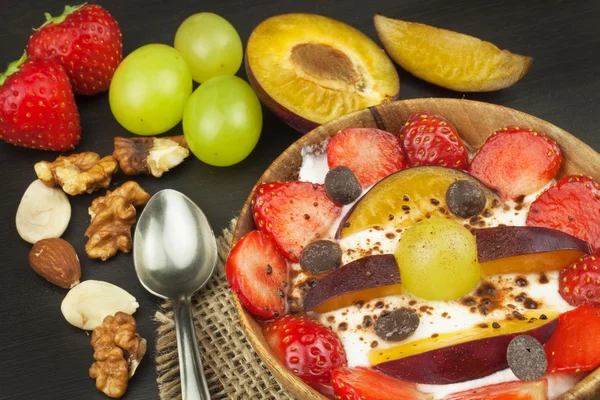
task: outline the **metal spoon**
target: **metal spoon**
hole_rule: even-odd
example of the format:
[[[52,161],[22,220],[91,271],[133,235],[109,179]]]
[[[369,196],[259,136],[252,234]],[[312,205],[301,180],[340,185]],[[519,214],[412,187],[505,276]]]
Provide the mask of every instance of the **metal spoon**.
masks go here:
[[[158,192],[152,197],[141,214],[135,231],[133,255],[136,273],[142,285],[153,295],[172,300],[176,331],[180,369],[182,398],[186,400],[209,400],[210,396],[201,361],[191,309],[191,295],[205,285],[213,273],[217,260],[217,248],[213,232],[206,217],[197,205],[187,197],[176,191],[167,189]]]

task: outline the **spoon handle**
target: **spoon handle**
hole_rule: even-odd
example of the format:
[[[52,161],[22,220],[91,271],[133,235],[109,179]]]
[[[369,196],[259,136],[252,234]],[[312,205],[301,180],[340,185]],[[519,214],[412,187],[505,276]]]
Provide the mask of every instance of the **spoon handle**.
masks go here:
[[[210,396],[206,379],[204,373],[197,341],[191,309],[191,298],[187,296],[180,299],[174,303],[174,318],[176,330],[181,382],[181,391],[183,400],[210,400]]]

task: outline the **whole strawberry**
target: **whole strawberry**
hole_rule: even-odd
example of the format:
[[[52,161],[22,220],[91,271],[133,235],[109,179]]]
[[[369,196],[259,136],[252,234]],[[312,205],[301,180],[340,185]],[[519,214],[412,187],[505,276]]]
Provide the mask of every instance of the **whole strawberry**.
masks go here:
[[[451,122],[441,116],[432,114],[428,112],[419,112],[411,115],[406,123],[402,128],[399,133],[400,138],[410,166],[414,166],[431,165],[449,167],[459,169],[466,169],[468,162],[468,152],[465,144],[458,134],[456,129]]]
[[[68,74],[73,90],[76,94],[91,95],[107,91],[116,68],[122,60],[122,36],[117,23],[107,10],[96,4],[73,6],[66,6],[62,15],[58,17],[53,17],[46,13],[47,21],[30,37],[27,47],[27,51],[30,56],[57,60],[62,64]]]
[[[28,59],[25,54],[21,59],[10,64],[6,72],[0,76],[0,139],[18,146],[43,150],[64,151],[74,148],[79,141],[81,132],[79,115],[66,72],[61,65],[52,60],[34,59]]]

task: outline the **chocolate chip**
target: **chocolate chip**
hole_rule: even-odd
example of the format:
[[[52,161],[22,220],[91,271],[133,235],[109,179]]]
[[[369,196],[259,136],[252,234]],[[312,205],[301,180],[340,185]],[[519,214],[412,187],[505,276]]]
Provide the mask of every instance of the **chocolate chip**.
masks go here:
[[[479,214],[484,210],[486,203],[486,198],[484,193],[481,188],[469,181],[465,180],[459,180],[450,185],[446,193],[446,202],[451,213],[462,218],[468,218]]]
[[[406,339],[413,334],[419,325],[419,317],[415,311],[409,308],[403,307],[378,318],[375,323],[375,333],[381,338],[388,341],[398,341]]]
[[[538,340],[531,336],[527,335],[520,335],[512,339],[507,349],[507,360],[510,368],[517,378],[523,381],[528,381],[540,379],[545,375],[546,369],[548,364],[545,352],[543,347]]]
[[[537,302],[529,298],[525,300],[524,305],[527,309],[537,309],[538,307],[538,306]]]
[[[528,281],[526,279],[522,277],[518,277],[515,282],[516,282],[517,286],[522,287],[526,287],[528,285]]]
[[[517,311],[513,311],[512,314],[516,319],[521,320],[526,320],[527,318],[522,315],[522,314]]]
[[[494,322],[493,321],[492,326],[494,329],[498,329],[500,328],[500,324],[498,322]]]
[[[328,240],[320,240],[311,243],[305,247],[301,255],[300,264],[303,269],[312,273],[318,274],[337,268],[340,264],[342,255],[342,251],[339,245],[335,242]]]
[[[362,188],[357,178],[349,168],[344,166],[338,166],[329,170],[325,178],[325,189],[330,198],[335,202],[343,205],[350,204],[359,197],[362,192]]]

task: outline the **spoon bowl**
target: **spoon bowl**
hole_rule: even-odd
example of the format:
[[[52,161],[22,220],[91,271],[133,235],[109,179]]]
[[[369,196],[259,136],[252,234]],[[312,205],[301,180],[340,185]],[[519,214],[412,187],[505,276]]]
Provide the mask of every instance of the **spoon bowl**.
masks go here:
[[[134,234],[134,259],[135,269],[141,283],[147,290],[158,297],[174,299],[184,296],[189,296],[203,287],[214,271],[218,254],[213,232],[206,217],[199,207],[187,197],[174,190],[166,189],[158,192],[151,198],[141,214]]]
[[[218,254],[215,237],[206,216],[194,202],[184,195],[174,190],[167,189],[158,192],[151,198],[141,214],[135,230],[133,255],[136,273],[142,285],[151,293],[159,297],[172,300],[176,331],[180,369],[182,399],[187,400],[209,400],[210,396],[203,370],[196,335],[191,303],[191,296],[208,282],[216,266]]]

